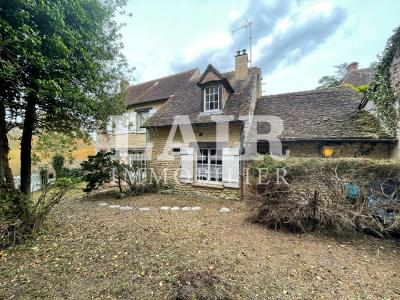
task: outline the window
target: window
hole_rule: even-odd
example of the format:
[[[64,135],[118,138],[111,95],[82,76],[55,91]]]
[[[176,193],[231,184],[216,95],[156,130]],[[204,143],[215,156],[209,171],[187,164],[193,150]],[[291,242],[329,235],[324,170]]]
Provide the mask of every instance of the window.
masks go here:
[[[213,148],[201,148],[198,150],[197,161],[197,180],[201,181],[218,182],[222,182],[222,150]]]
[[[137,131],[140,132],[144,132],[146,131],[145,128],[141,128],[149,117],[149,110],[145,110],[138,112],[138,116],[139,120],[138,121],[138,126]]]
[[[259,141],[257,143],[257,153],[265,155],[266,154],[271,155],[270,146],[269,147],[269,142]],[[289,149],[287,145],[282,145],[282,155],[285,155]]]
[[[172,150],[173,153],[180,153],[181,149],[178,147],[173,147]]]
[[[138,180],[140,182],[144,179],[146,175],[147,161],[146,153],[142,150],[128,150],[129,160],[130,165],[133,167],[136,172],[133,174],[134,178]]]
[[[220,110],[219,103],[219,86],[212,86],[204,88],[204,111],[213,111]]]

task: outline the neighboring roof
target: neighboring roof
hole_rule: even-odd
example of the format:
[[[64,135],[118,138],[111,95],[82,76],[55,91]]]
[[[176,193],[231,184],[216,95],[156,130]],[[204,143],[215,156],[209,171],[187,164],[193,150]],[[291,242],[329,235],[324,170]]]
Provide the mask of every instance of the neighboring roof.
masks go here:
[[[352,85],[357,87],[363,85],[368,84],[372,81],[374,77],[376,72],[374,68],[365,68],[361,69],[355,69],[349,70],[341,81],[339,85],[340,86]]]
[[[128,91],[128,106],[142,103],[160,100],[167,100],[173,95],[188,82],[191,77],[199,70],[197,69],[193,69],[188,71],[187,71],[161,78],[134,85],[129,86]]]
[[[306,91],[266,96],[259,98],[256,107],[255,114],[277,116],[283,120],[284,130],[280,137],[283,140],[305,140],[322,139],[326,140],[351,139],[392,139],[383,130],[380,126],[378,121],[373,115],[366,111],[362,111],[358,110],[358,105],[361,99],[361,95],[349,89],[337,88],[330,88],[330,89]],[[258,123],[258,133],[267,133],[271,130],[268,123]]]
[[[198,79],[194,80],[190,80],[172,97],[164,104],[162,109],[158,110],[155,114],[146,121],[145,127],[166,126],[171,125],[176,115],[188,115],[192,123],[208,123],[213,122],[210,114],[205,114],[201,112],[201,103],[202,99],[201,92],[201,88],[197,85]],[[234,72],[221,73],[221,77],[227,80],[235,92],[230,94],[220,114],[234,116],[234,120],[238,120],[240,115],[248,115],[251,109],[251,104],[253,97],[256,97],[257,82],[260,70],[257,68],[249,68],[249,77],[245,80],[235,80]]]

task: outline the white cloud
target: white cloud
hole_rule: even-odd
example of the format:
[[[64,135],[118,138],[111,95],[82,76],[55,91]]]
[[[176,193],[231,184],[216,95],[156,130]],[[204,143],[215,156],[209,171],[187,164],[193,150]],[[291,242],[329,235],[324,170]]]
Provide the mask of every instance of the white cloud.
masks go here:
[[[228,23],[228,29],[238,28],[247,19],[252,22],[253,65],[257,65],[272,72],[277,67],[296,63],[312,52],[330,36],[334,33],[345,18],[346,14],[342,8],[325,1],[309,2],[299,5],[295,1],[283,0],[265,3],[259,0],[250,0],[246,9],[239,17],[232,12],[232,19],[234,15],[236,21]],[[228,30],[219,34],[212,33],[194,41],[191,45],[185,48],[180,58],[172,62],[172,67],[176,72],[193,67],[199,67],[204,68],[209,62],[224,71],[232,68],[235,50],[249,47],[248,30],[242,30],[232,33]]]
[[[232,36],[226,32],[222,32],[218,33],[214,33],[206,35],[200,38],[195,41],[189,46],[183,49],[183,63],[189,63],[194,60],[198,58],[201,54],[208,50],[212,49],[216,51],[223,49],[227,47],[230,47],[233,42]]]

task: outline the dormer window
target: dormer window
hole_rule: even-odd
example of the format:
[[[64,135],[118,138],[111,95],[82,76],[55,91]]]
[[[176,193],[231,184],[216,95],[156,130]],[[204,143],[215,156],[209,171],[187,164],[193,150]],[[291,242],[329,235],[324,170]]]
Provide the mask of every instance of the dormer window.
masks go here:
[[[200,100],[201,102],[201,112],[207,114],[219,113],[223,110],[224,106],[230,95],[234,93],[234,91],[227,78],[224,78],[212,65],[208,65],[207,69],[203,73],[197,83],[198,86],[201,90],[202,95]]]
[[[204,110],[205,112],[216,111],[220,110],[220,99],[219,90],[220,90],[218,85],[212,85],[214,86],[209,86],[204,88]]]

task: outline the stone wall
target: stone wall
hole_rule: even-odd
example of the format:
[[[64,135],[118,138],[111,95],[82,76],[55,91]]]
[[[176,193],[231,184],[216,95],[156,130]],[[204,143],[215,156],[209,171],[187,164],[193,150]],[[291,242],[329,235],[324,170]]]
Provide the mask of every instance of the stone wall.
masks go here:
[[[163,153],[170,131],[171,127],[164,127],[149,129],[149,140],[152,144],[151,157],[149,163],[149,167],[154,169],[157,177],[165,179],[167,183],[171,185],[174,192],[196,196],[226,199],[239,199],[240,195],[240,188],[228,188],[223,186],[207,185],[200,183],[181,183],[179,179],[180,177],[180,153],[173,153],[170,148],[166,150],[171,154],[172,159],[168,160],[163,159],[159,156]],[[192,125],[197,142],[216,142],[216,128],[212,125],[209,124],[205,125]],[[229,139],[228,143],[229,147],[239,147],[240,143],[240,123],[232,123],[229,128]],[[173,147],[188,147],[190,141],[184,141],[182,135],[178,129],[173,140]],[[196,161],[193,161],[193,166],[194,174],[196,174]],[[196,180],[194,175],[194,182]]]
[[[395,58],[392,63],[390,70],[391,80],[391,86],[397,95],[400,95],[400,52]]]
[[[389,159],[394,148],[396,144],[376,143],[346,143],[342,144],[333,145],[335,149],[333,156],[334,158],[343,157],[361,157],[375,159]],[[321,147],[327,144],[320,143],[316,142],[312,143],[308,142],[300,142],[296,143],[286,144],[290,152],[290,157],[322,157],[321,151]]]

